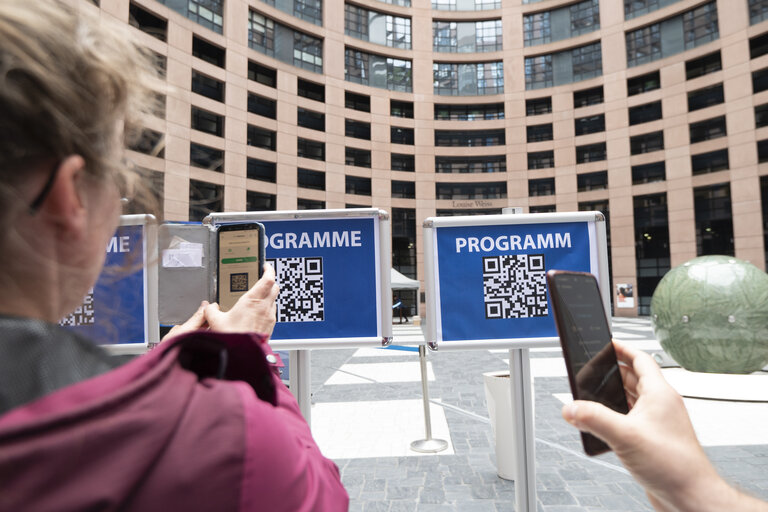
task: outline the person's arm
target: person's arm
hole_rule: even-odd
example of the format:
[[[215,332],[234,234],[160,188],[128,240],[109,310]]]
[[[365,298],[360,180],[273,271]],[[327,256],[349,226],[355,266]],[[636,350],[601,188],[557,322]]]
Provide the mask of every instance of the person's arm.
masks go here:
[[[563,407],[562,416],[575,427],[597,436],[608,444],[639,483],[643,485],[653,506],[659,511],[702,512],[730,510],[736,512],[768,512],[768,504],[738,491],[723,480],[709,461],[697,439],[682,399],[664,379],[658,366],[649,355],[614,341],[618,361],[622,364],[621,370],[628,401],[631,409],[628,415],[619,414],[596,402],[576,401]]]

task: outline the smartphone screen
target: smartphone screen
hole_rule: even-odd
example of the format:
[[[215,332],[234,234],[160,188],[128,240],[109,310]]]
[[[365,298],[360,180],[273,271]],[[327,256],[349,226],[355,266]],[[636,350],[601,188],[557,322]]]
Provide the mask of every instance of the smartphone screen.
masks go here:
[[[263,267],[263,225],[256,223],[223,225],[218,228],[218,295],[217,300],[222,311],[228,311],[237,301],[240,297],[254,285],[261,275]]]
[[[616,356],[611,340],[611,335],[597,281],[591,274],[559,271],[551,271],[546,274],[557,327],[568,372],[572,393],[575,399],[596,401],[618,412],[625,413],[629,410]],[[608,451],[609,447],[603,442],[590,434],[582,433],[582,440],[587,454],[594,455]]]

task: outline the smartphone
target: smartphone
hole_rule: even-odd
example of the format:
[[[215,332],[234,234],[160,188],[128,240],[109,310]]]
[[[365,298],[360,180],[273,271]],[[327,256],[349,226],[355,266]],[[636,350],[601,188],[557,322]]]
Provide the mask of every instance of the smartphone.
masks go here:
[[[546,275],[555,321],[561,344],[571,388],[574,399],[596,401],[618,412],[626,414],[629,410],[623,383],[611,337],[610,329],[597,281],[592,274],[566,271],[550,270]],[[581,432],[585,452],[589,455],[597,455],[610,450],[607,444],[593,435]]]
[[[246,291],[250,289],[262,275],[265,258],[265,233],[263,224],[253,223],[224,224],[219,226],[217,230],[217,301],[222,311],[228,311]]]

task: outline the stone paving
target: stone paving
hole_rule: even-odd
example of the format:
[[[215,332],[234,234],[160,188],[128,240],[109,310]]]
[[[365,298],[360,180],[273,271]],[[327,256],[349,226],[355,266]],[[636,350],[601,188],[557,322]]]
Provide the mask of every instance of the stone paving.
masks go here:
[[[429,384],[430,399],[443,403],[455,455],[441,455],[336,459],[351,498],[350,511],[510,511],[515,509],[514,482],[501,479],[496,474],[493,437],[486,407],[482,372],[506,369],[507,353],[479,351],[427,353],[437,379]],[[652,510],[641,487],[635,483],[611,453],[591,459],[583,454],[578,433],[560,418],[561,403],[553,394],[570,392],[566,377],[536,377],[534,385],[535,403],[536,467],[538,510],[545,512],[597,511],[641,511]],[[323,385],[342,364],[350,362],[356,349],[312,351],[312,390],[314,403],[392,400],[421,398],[421,387],[419,382]],[[739,446],[737,438],[731,445],[706,448],[707,452],[724,477],[750,492],[768,500],[768,445]],[[627,322],[615,322],[614,335],[620,338],[622,332],[643,334],[634,338],[635,342],[648,345],[653,351],[654,343],[646,320]],[[560,357],[559,352],[531,352],[531,359]],[[354,357],[354,364],[379,363],[379,358]]]

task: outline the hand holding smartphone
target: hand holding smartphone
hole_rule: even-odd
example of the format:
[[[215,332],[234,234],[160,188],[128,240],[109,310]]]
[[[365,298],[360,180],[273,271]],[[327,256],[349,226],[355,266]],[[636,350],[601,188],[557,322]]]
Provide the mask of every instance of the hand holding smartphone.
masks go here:
[[[618,412],[626,414],[629,409],[618,363],[611,339],[610,329],[597,282],[593,275],[586,273],[551,270],[546,275],[554,315],[574,399],[598,402]],[[607,444],[593,435],[581,432],[582,442],[587,455],[596,455],[610,450]]]
[[[225,224],[218,227],[217,234],[218,249],[217,264],[217,298],[221,311],[227,311],[232,308],[239,298],[253,286],[262,275],[265,258],[265,237],[264,226],[259,223],[253,223]]]

